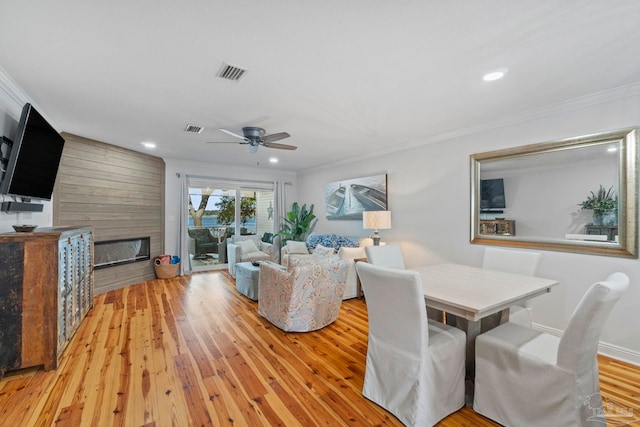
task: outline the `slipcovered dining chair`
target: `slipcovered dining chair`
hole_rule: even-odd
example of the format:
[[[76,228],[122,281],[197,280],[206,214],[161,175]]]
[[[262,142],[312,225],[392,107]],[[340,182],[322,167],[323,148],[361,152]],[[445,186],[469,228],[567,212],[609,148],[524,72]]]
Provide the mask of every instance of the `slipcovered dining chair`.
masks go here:
[[[404,424],[410,426],[431,426],[463,406],[465,402],[465,350],[466,336],[461,330],[427,319],[420,276],[417,272],[381,267],[362,262],[355,264],[361,280],[367,302],[369,329],[363,395],[392,413]]]
[[[531,276],[535,276],[542,254],[535,252],[517,251],[513,250],[488,247],[485,249],[482,268],[523,275]],[[509,321],[528,327],[532,327],[532,308],[528,304],[524,306],[511,306],[509,312]],[[487,330],[499,323],[499,319],[497,317],[488,317],[484,323],[489,323],[493,320],[495,324],[486,326],[483,328]]]
[[[405,265],[400,246],[396,245],[387,245],[383,246],[367,246],[364,248],[367,260],[368,263],[389,268],[405,269]],[[442,311],[427,306],[427,312],[428,318],[441,322],[444,320],[444,315]]]
[[[382,246],[366,246],[365,251],[368,262],[375,265],[400,269],[405,269],[405,265],[400,246],[396,245],[386,245]]]
[[[476,338],[476,368],[474,406],[475,411],[505,426],[590,426],[589,420],[602,406],[599,384],[597,356],[598,341],[610,311],[629,285],[629,279],[624,273],[614,273],[604,281],[595,283],[588,289],[570,318],[567,328],[560,338],[510,322],[505,323]]]

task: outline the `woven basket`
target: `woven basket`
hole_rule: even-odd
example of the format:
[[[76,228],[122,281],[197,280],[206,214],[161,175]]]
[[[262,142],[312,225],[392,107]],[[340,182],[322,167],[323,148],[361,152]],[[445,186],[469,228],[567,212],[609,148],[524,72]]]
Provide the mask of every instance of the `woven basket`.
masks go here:
[[[175,264],[166,264],[154,265],[157,278],[162,279],[168,279],[176,277],[179,271],[180,263]]]

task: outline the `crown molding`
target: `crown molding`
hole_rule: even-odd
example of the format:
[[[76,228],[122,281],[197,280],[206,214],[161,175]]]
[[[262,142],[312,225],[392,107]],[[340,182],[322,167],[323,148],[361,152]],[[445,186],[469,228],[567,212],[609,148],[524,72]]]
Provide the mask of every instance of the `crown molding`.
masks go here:
[[[3,103],[8,113],[12,115],[17,121],[19,118],[24,104],[31,101],[27,95],[22,89],[1,66],[0,68],[0,90],[0,100],[4,101]]]
[[[609,102],[635,96],[640,95],[640,81],[608,90],[598,92],[537,108],[529,110],[480,125],[467,127],[425,138],[419,142],[398,147],[389,147],[382,150],[367,153],[357,157],[344,160],[303,170],[299,174],[307,174],[329,169],[339,166],[350,164],[389,154],[414,148],[434,143],[458,138],[538,119]]]
[[[0,108],[13,117],[17,122],[20,119],[23,107],[27,103],[32,104],[51,126],[59,132],[61,132],[61,130],[51,118],[44,112],[39,107],[15,81],[11,77],[1,66],[0,69],[0,99]]]

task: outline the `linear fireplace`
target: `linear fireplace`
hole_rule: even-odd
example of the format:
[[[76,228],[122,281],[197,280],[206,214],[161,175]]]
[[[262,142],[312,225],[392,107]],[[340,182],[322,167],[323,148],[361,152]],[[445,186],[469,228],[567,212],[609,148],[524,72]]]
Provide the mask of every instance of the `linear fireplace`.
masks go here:
[[[97,242],[94,243],[94,268],[98,269],[135,262],[149,260],[150,258],[150,237],[138,237],[134,238],[120,239]]]

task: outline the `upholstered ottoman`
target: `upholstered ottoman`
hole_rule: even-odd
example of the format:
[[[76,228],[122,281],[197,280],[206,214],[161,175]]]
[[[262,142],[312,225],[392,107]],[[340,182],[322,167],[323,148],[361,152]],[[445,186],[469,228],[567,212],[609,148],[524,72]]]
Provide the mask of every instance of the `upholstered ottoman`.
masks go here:
[[[254,301],[258,300],[258,293],[260,266],[253,266],[251,262],[243,262],[241,263],[237,263],[235,267],[236,271],[236,287],[238,291],[249,298]]]

